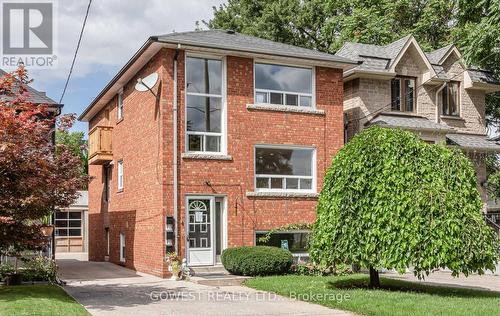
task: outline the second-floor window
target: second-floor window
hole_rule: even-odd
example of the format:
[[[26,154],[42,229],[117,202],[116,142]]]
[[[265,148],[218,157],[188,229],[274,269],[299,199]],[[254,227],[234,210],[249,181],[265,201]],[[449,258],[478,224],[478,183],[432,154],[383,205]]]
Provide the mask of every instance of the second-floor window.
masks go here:
[[[119,92],[118,94],[117,114],[117,119],[119,120],[123,119],[123,92]]]
[[[309,148],[278,146],[256,146],[255,151],[255,187],[257,191],[300,191],[315,192],[315,180],[314,176],[315,158],[314,149]]]
[[[415,112],[416,104],[416,99],[415,78],[403,77],[398,77],[391,80],[391,111],[410,112]]]
[[[123,190],[124,186],[124,171],[123,160],[119,160],[117,166],[117,181],[118,179],[117,187],[119,191]]]
[[[223,133],[224,129],[223,118],[223,109],[224,105],[223,90],[223,60],[192,57],[188,57],[186,61],[186,146],[188,152],[223,152],[224,143]]]
[[[255,63],[255,103],[260,104],[269,104],[295,106],[313,107],[313,72],[312,68],[305,68],[263,63]]]
[[[451,81],[445,85],[443,89],[439,93],[438,98],[438,102],[440,103],[442,111],[442,115],[449,116],[459,116],[459,91],[460,86],[459,82],[455,81]]]

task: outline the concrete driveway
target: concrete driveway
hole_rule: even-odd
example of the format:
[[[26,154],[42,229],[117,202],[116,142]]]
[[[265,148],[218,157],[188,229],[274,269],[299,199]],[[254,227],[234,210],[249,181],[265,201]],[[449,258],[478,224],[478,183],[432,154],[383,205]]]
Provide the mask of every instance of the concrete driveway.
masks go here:
[[[152,276],[139,273],[110,263],[69,260],[58,260],[61,278],[68,282],[64,289],[79,302],[93,315],[145,315],[149,316],[158,315],[325,315],[353,315],[347,312],[331,309],[314,304],[289,299],[269,293],[258,291],[241,286],[219,287],[208,286],[197,284],[191,282],[166,280]]]

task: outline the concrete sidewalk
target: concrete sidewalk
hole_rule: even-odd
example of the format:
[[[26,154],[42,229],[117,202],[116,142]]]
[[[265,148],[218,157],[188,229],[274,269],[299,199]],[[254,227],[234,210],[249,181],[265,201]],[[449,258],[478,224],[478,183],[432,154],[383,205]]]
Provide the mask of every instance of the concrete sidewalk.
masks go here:
[[[393,272],[380,274],[383,277],[387,277],[420,283],[436,285],[451,286],[468,288],[480,290],[488,290],[500,292],[500,276],[491,274],[479,275],[470,275],[466,277],[462,275],[459,277],[452,277],[451,272],[441,271],[437,271],[426,276],[424,280],[419,280],[411,273],[400,274]]]
[[[58,260],[61,278],[69,283],[63,288],[79,302],[93,315],[132,315],[136,316],[145,315],[149,316],[158,315],[319,315],[354,315],[348,312],[331,309],[318,305],[289,299],[284,297],[239,286],[221,287],[208,286],[197,284],[191,282],[166,280],[152,276],[138,273],[110,263],[98,262],[86,262],[74,260]]]

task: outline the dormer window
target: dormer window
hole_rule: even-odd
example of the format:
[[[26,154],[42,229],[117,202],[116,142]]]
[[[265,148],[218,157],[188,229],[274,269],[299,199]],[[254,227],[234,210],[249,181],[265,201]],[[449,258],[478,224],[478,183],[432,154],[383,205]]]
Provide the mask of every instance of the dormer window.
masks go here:
[[[266,104],[290,106],[314,107],[313,96],[313,68],[296,67],[281,65],[262,63],[255,63],[255,104]]]
[[[397,77],[391,80],[391,111],[410,112],[415,112],[416,106],[416,91],[415,78],[409,77]]]
[[[459,116],[459,95],[460,83],[457,81],[449,81],[444,87],[438,94],[438,101],[440,105],[442,111],[442,115],[447,116]]]

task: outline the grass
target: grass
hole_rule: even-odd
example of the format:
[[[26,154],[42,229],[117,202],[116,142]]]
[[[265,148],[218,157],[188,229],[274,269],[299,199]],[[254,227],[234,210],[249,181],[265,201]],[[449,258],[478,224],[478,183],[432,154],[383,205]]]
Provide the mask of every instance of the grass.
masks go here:
[[[54,285],[34,285],[4,286],[0,286],[0,315],[40,315],[55,316],[59,315],[88,316],[89,314],[84,307],[79,304],[62,289]]]
[[[498,315],[500,303],[500,292],[487,291],[441,286],[433,286],[398,280],[381,278],[382,289],[376,290],[367,289],[369,276],[361,274],[355,274],[346,276],[332,277],[287,275],[283,276],[260,277],[247,280],[245,285],[255,289],[273,292],[284,296],[320,304],[328,307],[351,311],[364,315]]]

